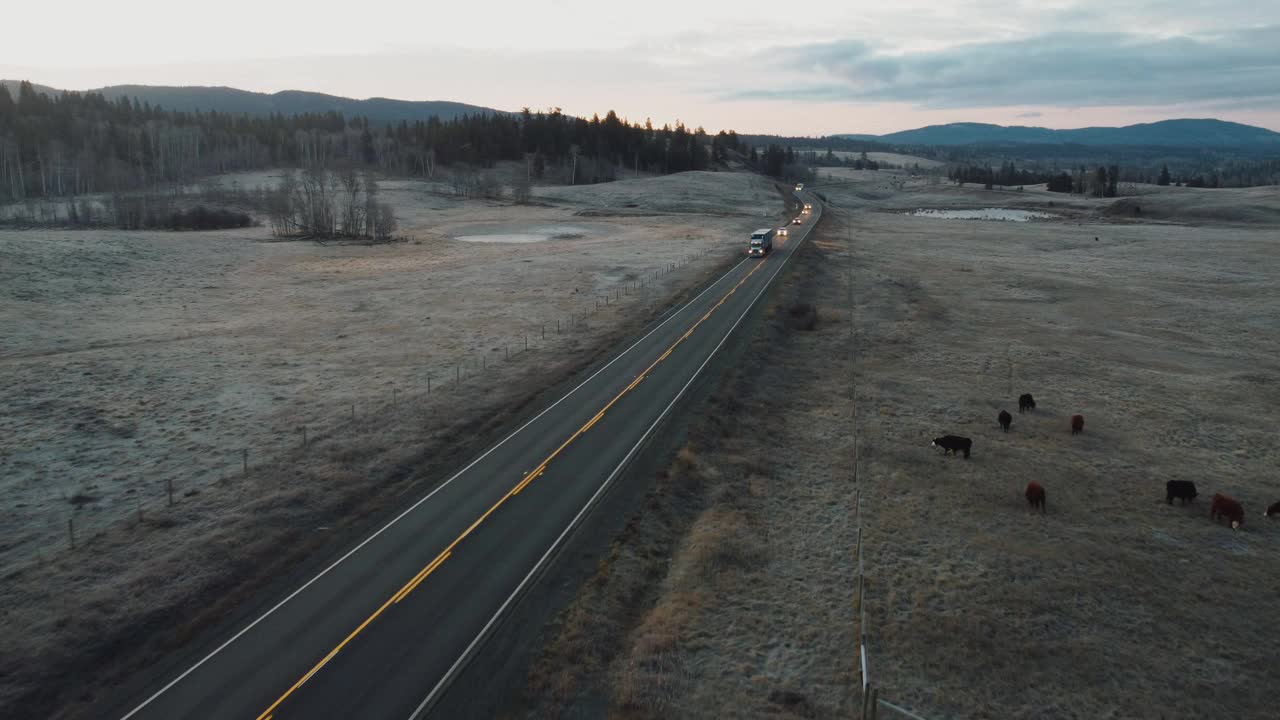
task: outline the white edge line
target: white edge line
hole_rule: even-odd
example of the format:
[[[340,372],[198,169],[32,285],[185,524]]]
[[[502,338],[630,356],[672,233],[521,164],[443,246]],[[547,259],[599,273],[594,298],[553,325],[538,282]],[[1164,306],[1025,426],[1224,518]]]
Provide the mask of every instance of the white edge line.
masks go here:
[[[161,696],[310,586],[448,485],[486,457],[576,392],[647,339],[718,285],[746,262],[745,257],[690,301],[670,312],[667,318],[563,396],[497,443],[375,532],[278,603],[126,714],[120,720],[128,720]]]
[[[556,550],[564,539],[578,524],[616,477],[630,461],[636,452],[698,377],[702,371],[753,308],[760,297],[771,286],[773,281],[808,236],[820,217],[820,213],[813,224],[808,229],[794,248],[769,278],[720,341],[668,405],[621,461],[556,539],[531,570],[495,613],[427,696],[409,716],[409,720],[419,720],[425,710],[431,706],[438,696],[453,680],[458,672],[510,605],[522,592]]]

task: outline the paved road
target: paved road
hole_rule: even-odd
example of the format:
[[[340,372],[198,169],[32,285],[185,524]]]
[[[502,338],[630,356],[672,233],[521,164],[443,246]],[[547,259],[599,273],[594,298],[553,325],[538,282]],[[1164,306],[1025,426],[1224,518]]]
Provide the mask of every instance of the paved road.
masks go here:
[[[505,611],[636,452],[804,240],[823,209],[812,199],[813,217],[776,242],[774,252],[765,259],[744,259],[689,303],[667,315],[595,373],[250,624],[208,656],[141,702],[125,719],[212,718],[274,720],[336,718],[405,720],[422,716]]]

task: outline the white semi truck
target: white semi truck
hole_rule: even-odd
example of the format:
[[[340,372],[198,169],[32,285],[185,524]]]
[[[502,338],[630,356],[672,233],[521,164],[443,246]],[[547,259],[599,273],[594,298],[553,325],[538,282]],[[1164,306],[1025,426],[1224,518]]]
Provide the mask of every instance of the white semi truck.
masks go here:
[[[751,236],[748,251],[748,256],[753,257],[763,257],[770,253],[772,249],[772,243],[776,230],[767,228],[754,231]]]

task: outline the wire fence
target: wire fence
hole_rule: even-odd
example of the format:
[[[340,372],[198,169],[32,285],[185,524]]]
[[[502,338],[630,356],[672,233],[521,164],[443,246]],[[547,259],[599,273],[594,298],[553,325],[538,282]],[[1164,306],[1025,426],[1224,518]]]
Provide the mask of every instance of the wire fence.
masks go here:
[[[232,483],[251,476],[256,469],[265,468],[293,453],[305,452],[322,440],[357,434],[372,417],[397,423],[424,422],[429,400],[484,390],[477,384],[482,375],[534,351],[572,346],[591,319],[620,307],[643,311],[653,309],[668,298],[673,288],[663,278],[711,254],[727,253],[727,247],[707,247],[652,268],[579,302],[578,310],[531,324],[528,331],[499,342],[499,350],[472,352],[448,362],[436,362],[416,373],[413,385],[395,385],[359,401],[332,403],[292,428],[258,433],[255,439],[225,450],[224,461],[214,467],[188,468],[163,478],[126,480],[124,490],[111,498],[99,498],[89,490],[78,489],[71,495],[46,487],[44,508],[36,510],[48,519],[29,518],[27,525],[35,538],[33,552],[10,554],[2,564],[11,568],[42,561],[65,548],[83,548],[112,530],[145,522],[162,525],[173,523],[172,512],[209,485]]]
[[[851,349],[850,378],[850,416],[853,450],[852,477],[854,488],[854,503],[853,514],[856,531],[854,554],[855,569],[854,610],[858,648],[857,652],[861,695],[860,719],[865,720],[878,720],[881,708],[914,720],[927,720],[912,711],[880,697],[880,689],[873,681],[870,665],[871,637],[867,606],[868,582],[864,557],[864,528],[859,471],[861,452],[857,423],[857,365],[854,344],[856,340],[856,309],[854,289],[854,239],[850,220],[846,214],[848,253],[847,281],[850,316],[849,328]]]

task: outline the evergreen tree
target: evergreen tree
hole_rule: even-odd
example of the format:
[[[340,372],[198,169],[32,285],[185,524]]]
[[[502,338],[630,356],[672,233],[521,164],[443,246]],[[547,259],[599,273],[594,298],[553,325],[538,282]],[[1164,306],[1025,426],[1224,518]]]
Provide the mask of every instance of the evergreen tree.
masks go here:
[[[638,171],[669,172],[706,169],[710,164],[712,141],[702,129],[691,132],[682,124],[655,129],[651,121],[633,125],[612,112],[589,119],[566,116],[557,108],[536,113],[526,108],[516,115],[494,114],[465,115],[445,122],[436,117],[381,126],[361,117],[346,118],[336,112],[256,116],[212,112],[176,113],[125,97],[110,101],[97,93],[63,93],[53,100],[25,81],[19,84],[16,100],[11,91],[0,87],[0,201],[60,195],[131,191],[163,182],[188,182],[205,175],[272,167],[375,167],[386,172],[434,177],[438,165],[464,164],[487,169],[502,161],[522,162],[533,155],[528,171],[542,177],[548,166],[564,167],[572,163],[571,148],[579,148],[580,181],[611,180],[616,166],[625,164]],[[722,149],[743,147],[736,133],[716,135]]]

